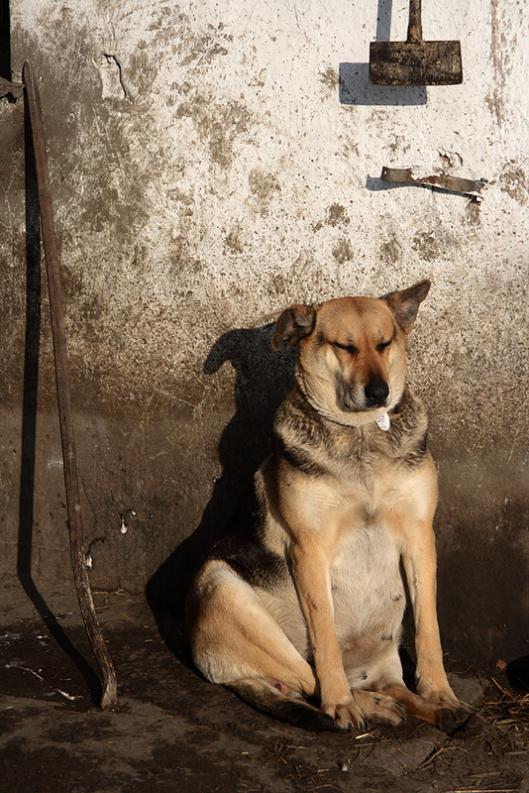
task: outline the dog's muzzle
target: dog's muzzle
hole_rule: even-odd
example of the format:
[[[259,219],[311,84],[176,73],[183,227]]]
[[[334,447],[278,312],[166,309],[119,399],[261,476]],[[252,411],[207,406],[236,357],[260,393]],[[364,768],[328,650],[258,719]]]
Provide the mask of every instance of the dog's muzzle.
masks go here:
[[[363,411],[386,406],[389,393],[389,385],[381,378],[377,377],[371,378],[365,386],[350,383],[340,377],[337,380],[337,401],[339,406],[346,411]]]

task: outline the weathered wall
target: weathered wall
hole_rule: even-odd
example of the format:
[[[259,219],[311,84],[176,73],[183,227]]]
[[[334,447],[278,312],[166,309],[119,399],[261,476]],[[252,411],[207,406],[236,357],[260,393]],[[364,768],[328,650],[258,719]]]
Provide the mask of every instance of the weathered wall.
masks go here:
[[[527,338],[528,215],[527,124],[529,97],[526,88],[528,21],[522,3],[435,1],[425,4],[425,37],[462,40],[465,78],[462,86],[415,89],[374,89],[367,84],[368,41],[389,31],[392,2],[367,3],[342,0],[256,3],[174,2],[11,0],[13,72],[19,77],[23,59],[30,58],[40,78],[57,222],[61,239],[87,536],[93,541],[95,587],[141,589],[152,572],[202,522],[202,535],[211,533],[238,497],[246,475],[265,450],[270,416],[288,376],[288,354],[274,358],[268,349],[269,329],[255,330],[288,303],[354,293],[377,294],[427,276],[435,282],[410,346],[412,380],[429,405],[434,449],[440,466],[442,499],[438,516],[441,618],[447,645],[460,657],[469,653],[485,658],[527,652],[529,609]],[[16,567],[31,568],[40,587],[58,585],[70,576],[46,299],[39,325],[34,188],[24,175],[23,106],[0,101],[0,304],[4,320],[1,392],[2,575],[9,583]],[[481,207],[461,197],[411,188],[383,189],[378,179],[382,165],[415,165],[420,173],[447,171],[490,180]],[[38,351],[38,409],[33,513],[32,411]],[[393,8],[392,38],[405,37],[405,10]],[[26,333],[25,416],[21,416]],[[128,532],[119,532],[124,512]]]

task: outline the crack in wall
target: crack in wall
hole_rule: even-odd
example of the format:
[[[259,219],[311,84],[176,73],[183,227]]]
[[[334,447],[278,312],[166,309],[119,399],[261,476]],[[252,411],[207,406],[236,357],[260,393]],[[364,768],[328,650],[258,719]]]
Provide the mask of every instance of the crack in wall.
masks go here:
[[[102,85],[102,98],[124,99],[130,102],[133,101],[124,79],[123,68],[121,63],[117,56],[113,53],[103,52],[101,58],[97,60],[91,59],[99,73]]]
[[[118,71],[118,77],[121,88],[122,89],[124,98],[130,101],[129,93],[124,81],[123,76],[123,72],[121,64],[115,54],[111,54],[103,53],[109,64],[113,64],[117,67]]]

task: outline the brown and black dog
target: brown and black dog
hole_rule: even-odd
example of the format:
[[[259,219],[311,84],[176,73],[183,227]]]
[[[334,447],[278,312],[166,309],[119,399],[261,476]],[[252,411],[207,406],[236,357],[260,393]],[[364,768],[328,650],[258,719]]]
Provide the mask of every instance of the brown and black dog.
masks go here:
[[[439,726],[450,727],[462,712],[444,671],[436,608],[436,551],[432,523],[437,501],[437,473],[427,446],[427,416],[422,403],[406,386],[405,342],[431,284],[426,281],[379,298],[341,297],[316,306],[295,305],[283,312],[276,323],[273,345],[276,349],[285,341],[298,348],[295,387],[279,407],[274,422],[276,449],[255,475],[257,506],[254,524],[244,541],[225,541],[216,546],[194,580],[187,601],[187,624],[195,664],[208,680],[229,686],[259,709],[312,729],[361,728],[367,720],[399,724],[406,712]],[[402,561],[415,617],[418,695],[404,685],[398,648],[406,596],[399,569]]]

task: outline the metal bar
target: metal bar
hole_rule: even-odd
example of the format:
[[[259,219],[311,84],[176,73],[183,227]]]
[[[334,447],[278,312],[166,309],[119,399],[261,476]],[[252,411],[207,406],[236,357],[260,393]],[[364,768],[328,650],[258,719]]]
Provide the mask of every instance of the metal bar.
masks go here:
[[[117,683],[114,667],[96,615],[85,560],[79,484],[71,410],[69,376],[64,316],[64,305],[60,272],[60,257],[54,223],[42,113],[37,83],[34,79],[30,64],[26,61],[23,67],[23,79],[26,90],[34,147],[40,217],[46,265],[55,363],[58,406],[64,470],[64,475],[71,557],[73,576],[82,616],[91,646],[103,677],[101,705],[103,710],[117,703]]]
[[[482,198],[482,190],[488,182],[484,179],[476,180],[452,176],[448,174],[431,175],[423,177],[415,177],[412,172],[411,168],[393,168],[384,166],[382,169],[381,180],[388,183],[406,185],[413,185],[442,190],[452,193],[457,193],[480,199]]]

